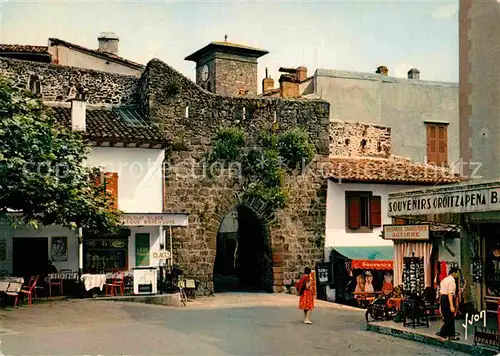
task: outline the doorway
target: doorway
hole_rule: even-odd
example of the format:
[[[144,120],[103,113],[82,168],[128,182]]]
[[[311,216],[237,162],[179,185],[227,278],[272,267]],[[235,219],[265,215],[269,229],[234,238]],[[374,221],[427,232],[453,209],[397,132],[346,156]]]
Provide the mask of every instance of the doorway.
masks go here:
[[[249,208],[243,205],[234,209],[223,218],[217,236],[217,249],[214,270],[214,284],[215,292],[242,291],[260,291],[271,292],[273,283],[272,264],[272,257],[268,229],[261,219]]]
[[[27,281],[30,276],[42,274],[46,272],[48,264],[48,238],[44,237],[40,238],[13,238],[13,276],[23,277]]]

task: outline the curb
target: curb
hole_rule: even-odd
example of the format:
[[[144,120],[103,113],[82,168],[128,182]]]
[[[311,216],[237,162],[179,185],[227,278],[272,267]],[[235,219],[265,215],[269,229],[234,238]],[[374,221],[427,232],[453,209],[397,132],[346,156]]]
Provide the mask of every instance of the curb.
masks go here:
[[[128,302],[157,305],[173,307],[181,307],[181,298],[179,293],[175,293],[171,294],[156,295],[150,296],[151,295],[143,296],[129,296],[105,297],[99,297],[90,299],[88,300],[97,301],[120,302]]]
[[[499,351],[495,351],[484,347],[449,341],[444,341],[434,337],[420,334],[417,334],[388,327],[371,324],[367,324],[366,330],[376,332],[382,334],[400,338],[408,340],[420,342],[428,345],[437,346],[473,355],[482,356],[495,356],[499,354]]]

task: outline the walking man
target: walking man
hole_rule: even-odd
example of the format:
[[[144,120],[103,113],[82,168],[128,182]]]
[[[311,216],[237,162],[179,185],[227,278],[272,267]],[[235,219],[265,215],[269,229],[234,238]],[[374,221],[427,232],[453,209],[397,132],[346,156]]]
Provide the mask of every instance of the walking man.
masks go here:
[[[449,275],[440,282],[440,292],[441,296],[440,301],[440,310],[444,323],[437,335],[448,340],[458,340],[459,338],[455,336],[455,315],[456,307],[454,302],[457,289],[455,279],[458,278],[460,271],[457,267],[452,267],[449,272]]]

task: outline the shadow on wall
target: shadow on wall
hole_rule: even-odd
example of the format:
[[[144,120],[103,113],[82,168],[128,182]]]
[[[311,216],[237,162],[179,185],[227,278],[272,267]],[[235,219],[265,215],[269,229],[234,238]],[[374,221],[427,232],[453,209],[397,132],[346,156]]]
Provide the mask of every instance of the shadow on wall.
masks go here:
[[[261,291],[272,292],[273,281],[272,264],[272,256],[269,235],[269,231],[265,223],[260,219],[256,215],[250,208],[243,205],[237,208],[238,226],[238,232],[219,232],[217,236],[217,251],[214,269],[214,282],[215,292],[236,291]]]

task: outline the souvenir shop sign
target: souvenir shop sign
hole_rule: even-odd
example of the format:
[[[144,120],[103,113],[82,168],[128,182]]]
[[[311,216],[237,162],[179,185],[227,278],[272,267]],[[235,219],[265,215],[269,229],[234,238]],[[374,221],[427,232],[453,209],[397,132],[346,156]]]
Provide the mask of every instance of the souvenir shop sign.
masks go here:
[[[500,210],[500,186],[496,186],[478,189],[473,189],[471,185],[458,186],[452,189],[448,188],[441,190],[438,189],[426,191],[424,190],[405,194],[401,193],[389,194],[388,213],[389,217],[455,213],[468,213],[477,212],[496,211]]]
[[[418,225],[384,225],[383,230],[383,238],[387,240],[429,240],[430,224],[420,224]]]
[[[121,215],[121,221],[123,225],[128,226],[188,226],[188,214],[179,214],[157,213],[159,214],[152,213],[138,214],[129,213]]]
[[[393,270],[393,261],[389,260],[353,260],[351,264],[351,268],[353,269],[374,270]]]

